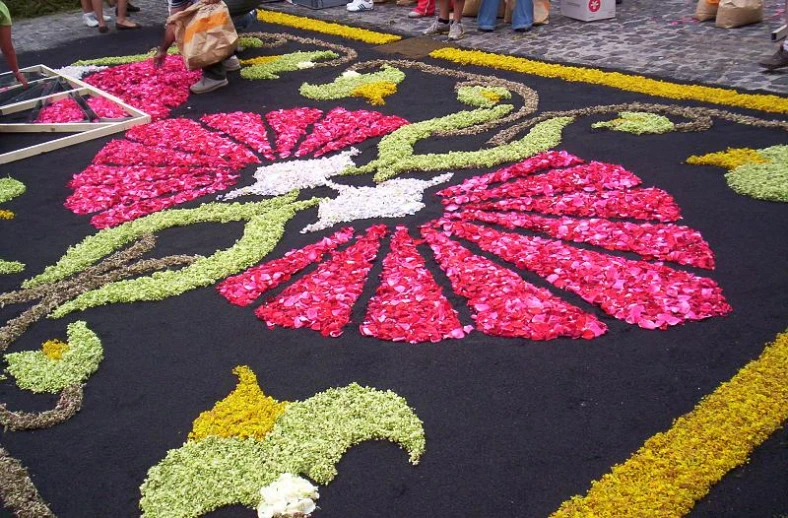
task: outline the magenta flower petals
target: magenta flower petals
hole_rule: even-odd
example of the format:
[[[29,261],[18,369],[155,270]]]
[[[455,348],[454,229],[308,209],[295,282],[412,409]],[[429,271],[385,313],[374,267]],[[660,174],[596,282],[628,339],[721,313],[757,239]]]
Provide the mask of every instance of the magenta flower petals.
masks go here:
[[[349,322],[353,306],[360,295],[379,248],[380,241],[387,231],[385,225],[376,225],[369,228],[366,234],[345,250],[334,254],[332,258],[322,264],[312,273],[295,282],[274,299],[265,303],[256,310],[256,315],[270,327],[279,326],[290,328],[309,328],[320,332],[325,336],[339,337],[342,333],[344,326]]]
[[[420,231],[430,245],[441,268],[448,276],[455,293],[467,299],[478,330],[490,336],[516,337],[537,340],[548,340],[564,337],[592,339],[605,333],[608,327],[594,316],[557,298],[546,290],[527,283],[515,273],[469,251],[426,224]]]
[[[671,222],[680,220],[680,209],[671,195],[660,189],[654,188],[634,188],[620,191],[576,192],[534,197],[518,197],[484,202],[470,203],[461,207],[468,210],[505,211],[510,210],[538,212],[548,214],[586,217],[625,218]],[[460,207],[454,206],[450,208],[456,211]]]
[[[714,256],[708,244],[698,232],[688,227],[671,224],[634,223],[619,221],[610,221],[598,219],[548,218],[543,216],[513,212],[498,212],[466,211],[459,214],[460,219],[478,221],[496,224],[509,228],[523,228],[536,232],[540,232],[561,240],[587,243],[607,249],[633,252],[641,255],[646,259],[656,259],[674,262],[699,268],[714,269]]]
[[[354,231],[351,227],[347,227],[318,242],[299,249],[289,251],[283,257],[249,269],[242,273],[228,278],[217,286],[219,293],[233,304],[240,306],[247,306],[253,303],[263,293],[278,286],[309,265],[322,260],[325,254],[334,250],[339,246],[347,242],[353,237]]]
[[[554,240],[510,234],[464,222],[445,222],[444,230],[478,244],[481,248],[542,277],[555,286],[577,294],[585,300],[598,306],[614,317],[647,329],[664,328],[691,320],[696,320],[728,314],[732,310],[715,281],[662,265],[630,260],[570,246]]]
[[[262,155],[267,159],[272,160],[275,158],[267,135],[267,131],[261,115],[254,113],[244,112],[222,113],[206,115],[201,118],[201,122],[214,129],[224,132],[236,140],[245,144],[258,153]]]
[[[385,116],[381,113],[364,110],[350,111],[340,107],[332,110],[321,120],[316,122],[310,135],[303,141],[295,155],[301,157],[313,153],[316,158],[332,151],[337,151],[364,140],[390,133],[408,122],[404,118],[393,116]]]
[[[266,114],[266,120],[274,131],[276,136],[276,152],[280,158],[286,158],[290,156],[294,147],[297,142],[306,132],[309,125],[317,122],[323,114],[321,110],[313,108],[294,108],[273,111]]]
[[[139,166],[146,165],[154,166],[187,167],[227,167],[227,163],[220,157],[209,157],[201,155],[195,155],[161,147],[147,146],[139,143],[126,140],[111,140],[94,158],[91,164],[103,165]],[[77,186],[71,184],[83,173],[76,175],[69,186]]]
[[[383,340],[396,341],[405,341],[410,343],[435,342],[450,338],[463,338],[470,329],[464,329],[458,318],[457,312],[453,309],[429,271],[425,268],[425,262],[419,253],[415,242],[409,235],[406,227],[398,226],[391,240],[391,252],[384,258],[381,280],[375,295],[369,302],[365,318],[359,328],[362,335],[375,337]]]
[[[38,123],[62,123],[86,121],[87,118],[81,108],[73,98],[65,98],[54,102],[42,108],[35,122]],[[103,97],[91,97],[87,99],[87,104],[99,118],[106,119],[121,119],[129,116],[122,108],[115,103]]]

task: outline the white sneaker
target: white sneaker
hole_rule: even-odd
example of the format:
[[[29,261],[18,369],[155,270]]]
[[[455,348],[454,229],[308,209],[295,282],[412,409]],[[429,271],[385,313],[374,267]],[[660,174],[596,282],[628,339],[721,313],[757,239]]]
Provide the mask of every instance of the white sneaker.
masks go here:
[[[436,35],[445,34],[450,32],[450,24],[441,22],[436,18],[435,21],[422,33],[425,35]]]
[[[421,12],[415,10],[408,12],[408,17],[411,18],[421,18],[426,16],[426,15],[421,13]]]
[[[373,9],[373,2],[370,0],[354,0],[347,5],[347,11],[352,12],[359,12]]]
[[[229,84],[227,79],[219,80],[208,78],[204,76],[200,81],[190,86],[190,91],[195,94],[202,94],[211,92],[225,86]]]
[[[83,22],[87,27],[94,28],[99,25],[94,13],[83,13],[82,16]]]
[[[241,69],[241,65],[239,60],[237,56],[233,55],[223,61],[222,64],[227,72],[232,72],[237,71]]]
[[[464,36],[464,28],[460,22],[455,22],[451,24],[448,36],[448,41],[456,41],[462,39]]]

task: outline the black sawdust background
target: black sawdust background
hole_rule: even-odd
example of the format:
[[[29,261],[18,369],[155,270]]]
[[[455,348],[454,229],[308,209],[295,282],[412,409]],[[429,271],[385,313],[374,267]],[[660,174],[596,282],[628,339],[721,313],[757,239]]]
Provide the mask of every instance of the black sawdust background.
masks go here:
[[[249,364],[266,393],[282,400],[302,400],[328,388],[357,382],[403,395],[424,422],[428,447],[420,465],[411,467],[405,454],[392,444],[369,442],[352,448],[339,463],[337,479],[321,490],[319,517],[545,517],[637,450],[648,437],[664,430],[753,358],[788,324],[788,206],[738,196],[724,184],[723,169],[683,165],[687,156],[738,147],[762,147],[786,143],[785,133],[717,121],[710,132],[642,136],[590,130],[594,118],[581,118],[566,129],[560,148],[586,159],[617,163],[673,195],[684,213],[682,223],[700,231],[716,253],[717,270],[698,273],[717,279],[734,310],[731,316],[686,324],[663,331],[649,331],[612,319],[575,296],[550,287],[552,292],[603,319],[610,332],[592,341],[562,339],[545,342],[495,338],[474,332],[464,339],[416,345],[384,342],[360,336],[357,327],[374,292],[389,240],[385,240],[350,323],[338,340],[307,330],[267,329],[250,308],[234,307],[210,286],[159,302],[106,306],[35,324],[9,351],[35,349],[48,338],[65,338],[66,323],[84,319],[102,340],[106,355],[98,371],[87,383],[83,411],[64,424],[43,431],[3,433],[2,444],[27,467],[43,497],[59,517],[137,516],[140,486],[148,469],[184,442],[194,419],[228,394],[237,383],[231,368]],[[9,291],[59,259],[67,248],[95,232],[87,216],[76,216],[64,207],[68,178],[84,169],[109,137],[1,167],[2,172],[26,183],[27,193],[3,206],[16,212],[16,218],[2,223],[0,257],[27,263],[25,273],[0,278],[0,291]],[[454,81],[411,71],[385,106],[372,108],[361,99],[318,102],[297,95],[301,82],[330,83],[342,70],[327,68],[285,73],[276,81],[246,81],[232,73],[230,86],[206,96],[192,96],[170,115],[197,118],[206,113],[242,110],[259,112],[303,106],[373,109],[417,121],[466,109],[455,100]],[[728,474],[689,516],[773,518],[788,511],[788,430],[784,427],[752,453],[752,462]],[[539,110],[554,110],[633,101],[671,102],[611,89],[465,66],[467,71],[521,81],[540,92]],[[143,52],[158,43],[159,29],[151,28],[130,34],[117,34],[49,52],[21,54],[21,63],[59,67],[84,58]],[[242,233],[242,223],[206,224],[160,232],[154,255],[213,252],[230,246]],[[297,214],[268,260],[334,231],[303,235],[298,231],[316,218],[316,208]],[[8,379],[0,385],[0,398],[15,410],[41,410],[54,407],[55,397],[23,393]],[[434,139],[418,144],[417,153],[479,148],[490,134],[458,139]],[[386,58],[368,45],[259,23],[254,30],[289,32],[355,47],[362,60]],[[442,214],[435,192],[446,185],[428,190],[425,209],[412,217],[382,222],[408,225],[414,238],[419,224]],[[421,246],[430,268],[466,324],[471,323],[465,302],[454,295],[426,246]],[[378,138],[360,144],[362,163],[374,158]],[[254,511],[236,507],[215,511],[211,516],[253,516]],[[1,309],[2,321],[15,317],[26,305]],[[458,171],[451,183],[483,173],[488,170]],[[249,166],[237,186],[252,184],[255,166]],[[530,283],[549,286],[533,274],[519,272]],[[348,183],[372,185],[369,176],[347,179]],[[457,66],[426,57],[425,62],[452,68]],[[3,137],[5,149],[21,144]],[[372,221],[351,224],[362,232]],[[403,176],[429,178],[439,172]],[[210,196],[182,207],[214,200]],[[320,189],[300,195],[331,193]]]

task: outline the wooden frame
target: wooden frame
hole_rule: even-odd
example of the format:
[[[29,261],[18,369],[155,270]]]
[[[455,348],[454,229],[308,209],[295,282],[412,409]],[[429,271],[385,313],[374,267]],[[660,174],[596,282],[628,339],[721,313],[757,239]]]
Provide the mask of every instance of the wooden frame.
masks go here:
[[[783,24],[782,26],[775,30],[771,34],[771,40],[776,41],[786,38],[788,35],[788,25]]]
[[[0,106],[0,115],[6,115],[33,109],[60,99],[76,95],[82,96],[86,95],[105,98],[118,105],[129,115],[125,119],[101,119],[97,122],[55,123],[0,123],[0,133],[49,133],[67,132],[76,134],[63,137],[47,142],[0,154],[0,164],[5,164],[120,132],[137,125],[151,122],[151,116],[127,104],[118,98],[77,79],[59,74],[42,64],[22,69],[23,72],[36,72],[47,77],[36,82],[46,81],[61,78],[72,88],[67,91]]]

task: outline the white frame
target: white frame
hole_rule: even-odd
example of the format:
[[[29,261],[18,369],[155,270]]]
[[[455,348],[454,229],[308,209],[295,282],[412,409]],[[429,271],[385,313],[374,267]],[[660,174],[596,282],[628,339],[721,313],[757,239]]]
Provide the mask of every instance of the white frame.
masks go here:
[[[21,69],[22,72],[36,72],[49,77],[59,77],[68,82],[74,89],[68,91],[10,104],[0,106],[0,116],[32,109],[42,100],[45,104],[69,96],[74,93],[91,95],[107,99],[121,107],[131,117],[120,120],[102,119],[98,122],[58,123],[0,123],[0,133],[67,132],[76,132],[76,134],[60,138],[47,142],[0,154],[0,164],[9,163],[123,131],[137,125],[151,122],[150,115],[127,104],[118,98],[77,79],[60,74],[44,65],[37,65]],[[12,73],[8,72],[0,76]]]

